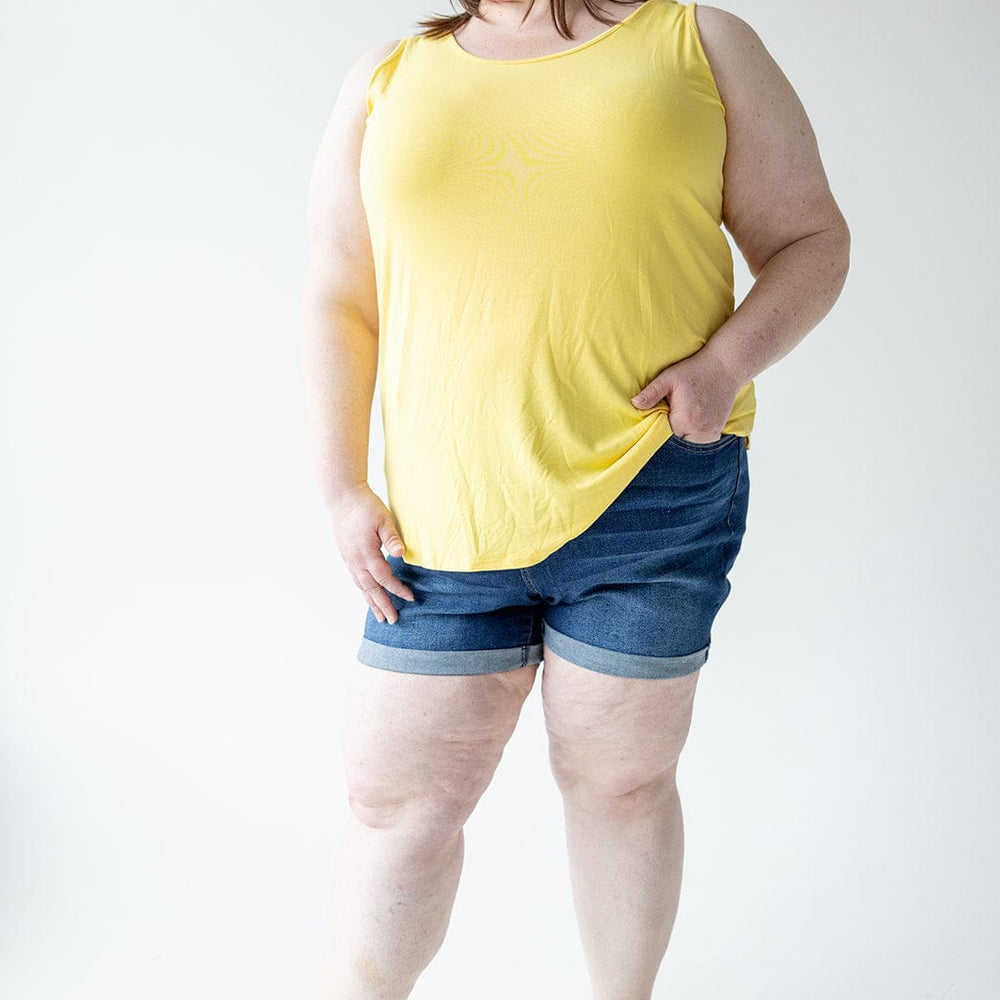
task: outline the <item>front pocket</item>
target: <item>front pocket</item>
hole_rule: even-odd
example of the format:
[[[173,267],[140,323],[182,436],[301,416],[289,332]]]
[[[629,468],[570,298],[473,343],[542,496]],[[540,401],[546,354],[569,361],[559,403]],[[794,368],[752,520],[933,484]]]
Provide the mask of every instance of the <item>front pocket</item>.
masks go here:
[[[726,446],[734,439],[739,436],[734,433],[728,432],[721,435],[720,439],[710,442],[695,442],[684,439],[674,433],[667,439],[674,442],[678,446],[691,451],[712,451],[717,450]]]

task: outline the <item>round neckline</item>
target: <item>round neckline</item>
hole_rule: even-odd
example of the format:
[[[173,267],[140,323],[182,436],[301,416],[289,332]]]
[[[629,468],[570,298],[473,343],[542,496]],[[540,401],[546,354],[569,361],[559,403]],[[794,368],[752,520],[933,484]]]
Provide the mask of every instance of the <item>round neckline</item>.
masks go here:
[[[590,39],[570,48],[540,56],[511,59],[494,59],[476,55],[464,49],[451,31],[446,37],[452,48],[465,57],[476,62],[489,64],[508,65],[543,62],[573,54],[599,42],[613,34],[628,23],[648,7],[651,6],[659,0],[645,0],[642,4],[619,21],[609,27],[604,31]]]

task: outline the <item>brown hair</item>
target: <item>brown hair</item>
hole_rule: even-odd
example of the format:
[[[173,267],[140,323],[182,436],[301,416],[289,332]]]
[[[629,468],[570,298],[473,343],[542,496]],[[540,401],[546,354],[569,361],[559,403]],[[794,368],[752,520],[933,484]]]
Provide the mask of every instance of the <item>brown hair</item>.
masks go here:
[[[480,0],[456,0],[463,9],[463,13],[448,15],[434,14],[416,23],[421,29],[417,34],[431,38],[442,37],[456,30],[474,17],[479,17]],[[566,22],[565,9],[566,0],[550,0],[552,18],[559,34],[568,39],[573,39]],[[597,20],[609,25],[616,23],[605,19],[592,0],[583,0],[584,6]],[[649,1],[647,0],[606,0],[608,2],[634,5]]]

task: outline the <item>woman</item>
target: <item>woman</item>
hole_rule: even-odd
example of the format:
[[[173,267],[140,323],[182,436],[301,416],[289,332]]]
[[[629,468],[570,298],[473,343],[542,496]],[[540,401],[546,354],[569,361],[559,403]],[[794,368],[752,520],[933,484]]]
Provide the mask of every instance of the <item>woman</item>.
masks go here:
[[[595,996],[649,997],[671,933],[679,899],[683,836],[675,768],[689,728],[695,687],[745,528],[749,492],[748,451],[755,407],[753,377],[790,351],[836,302],[848,271],[849,229],[829,189],[809,120],[791,86],[748,24],[725,10],[670,1],[461,0],[462,14],[426,21],[422,33],[386,42],[357,59],[344,80],[311,177],[304,364],[318,477],[342,558],[369,605],[342,733],[351,815],[338,856],[323,994],[329,998],[406,997],[443,941],[462,867],[463,825],[488,785],[543,659],[542,693],[553,773],[564,798],[574,902]],[[368,440],[376,371],[380,380],[388,506],[368,486]],[[725,225],[748,263],[756,283],[736,310]]]

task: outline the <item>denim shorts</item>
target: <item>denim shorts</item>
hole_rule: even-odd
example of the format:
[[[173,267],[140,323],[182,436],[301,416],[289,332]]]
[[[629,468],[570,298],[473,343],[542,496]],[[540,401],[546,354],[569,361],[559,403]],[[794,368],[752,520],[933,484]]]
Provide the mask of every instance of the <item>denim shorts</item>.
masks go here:
[[[362,664],[399,672],[442,675],[464,675],[506,671],[543,661],[543,645],[578,666],[606,674],[638,678],[674,678],[697,670],[708,658],[713,621],[732,588],[727,576],[735,562],[745,532],[749,493],[747,438],[726,432],[718,442],[696,443],[671,435],[591,526],[536,564],[523,568],[479,571],[430,570],[392,555],[386,557],[396,576],[413,590],[415,601],[388,594],[399,615],[395,623],[379,622],[369,606],[357,658]]]

